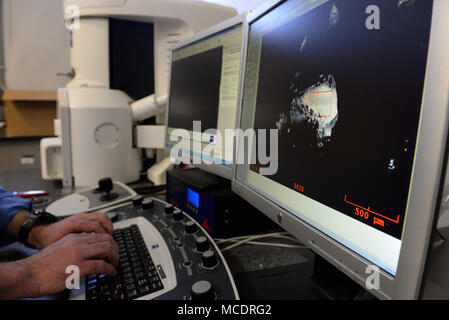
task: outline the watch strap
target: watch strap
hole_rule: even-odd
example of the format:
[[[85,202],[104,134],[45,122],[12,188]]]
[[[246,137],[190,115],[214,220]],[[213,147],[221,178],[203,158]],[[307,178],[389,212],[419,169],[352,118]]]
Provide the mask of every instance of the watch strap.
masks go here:
[[[45,211],[41,210],[34,210],[30,215],[24,222],[21,227],[18,234],[18,240],[23,244],[29,247],[33,247],[32,246],[28,244],[28,237],[31,231],[36,225],[37,223],[41,222],[52,223],[57,221],[57,218],[49,213]]]

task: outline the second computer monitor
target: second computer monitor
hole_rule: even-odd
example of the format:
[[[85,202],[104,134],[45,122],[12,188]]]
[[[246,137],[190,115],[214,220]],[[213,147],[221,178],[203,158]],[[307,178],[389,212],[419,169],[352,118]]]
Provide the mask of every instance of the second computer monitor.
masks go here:
[[[244,38],[244,25],[246,14],[233,18],[206,30],[176,45],[172,51],[172,58],[170,82],[166,145],[171,152],[172,161],[193,164],[201,168],[229,179],[232,177],[233,150],[233,143],[232,134],[236,126],[236,118],[239,89],[239,84],[241,60],[241,49]],[[226,139],[227,132],[230,138]]]
[[[380,298],[416,298],[420,296],[430,234],[438,203],[449,121],[448,87],[449,51],[446,34],[449,9],[448,1],[334,0],[288,0],[269,2],[249,16],[240,128],[250,137],[250,133],[270,130],[279,133],[268,140],[259,138],[248,139],[253,148],[246,151],[244,139],[238,139],[236,160],[243,154],[255,155],[255,149],[269,150],[273,172],[263,172],[267,167],[265,159],[237,164],[233,190],[306,244],[313,250]],[[375,286],[371,285],[373,269],[378,280]]]

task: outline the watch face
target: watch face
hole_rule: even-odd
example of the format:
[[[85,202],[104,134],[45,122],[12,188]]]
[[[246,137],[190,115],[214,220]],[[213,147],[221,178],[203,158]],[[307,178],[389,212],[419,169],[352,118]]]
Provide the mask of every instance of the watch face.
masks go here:
[[[33,210],[33,215],[38,218],[48,222],[56,222],[58,219],[53,215],[49,213],[44,210],[35,210],[34,212]]]
[[[41,217],[45,216],[45,211],[43,210],[34,210],[32,213],[33,216],[37,217]]]

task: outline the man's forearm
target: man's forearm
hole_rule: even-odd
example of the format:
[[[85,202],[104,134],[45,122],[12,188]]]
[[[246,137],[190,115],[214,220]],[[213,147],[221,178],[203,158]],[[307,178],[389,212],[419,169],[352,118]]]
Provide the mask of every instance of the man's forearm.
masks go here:
[[[30,213],[30,212],[23,210],[15,214],[15,215],[8,224],[3,231],[2,235],[1,236],[2,240],[11,241],[9,242],[17,241],[18,239],[18,234],[21,227],[25,220],[29,217]]]
[[[4,263],[0,264],[0,300],[12,300],[17,299],[26,298],[30,292],[28,289],[31,280],[30,279],[31,277],[30,272],[26,265],[23,261],[17,262]]]
[[[26,219],[30,216],[30,212],[26,211],[27,210],[22,210],[15,215],[6,227],[3,232],[0,236],[1,239],[11,242],[17,241],[18,237],[19,231]],[[46,224],[39,223],[33,228],[28,236],[28,244],[38,249],[42,249],[44,247],[40,241],[40,231]]]

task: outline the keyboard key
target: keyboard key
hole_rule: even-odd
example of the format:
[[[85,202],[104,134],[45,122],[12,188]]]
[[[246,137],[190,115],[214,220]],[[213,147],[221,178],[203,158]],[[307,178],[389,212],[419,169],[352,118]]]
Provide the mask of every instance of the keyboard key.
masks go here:
[[[155,282],[151,284],[151,289],[152,287],[153,291],[157,291],[163,288],[163,286],[161,282]]]
[[[101,299],[102,300],[118,300],[135,299],[159,290],[163,289],[162,283],[150,255],[144,240],[137,226],[135,224],[131,227],[119,230],[114,230],[113,237],[116,241],[119,247],[119,253],[120,259],[117,276],[112,278],[103,274],[99,275],[93,275],[86,277],[86,299],[91,300]]]
[[[148,285],[144,285],[139,287],[139,292],[141,295],[145,295],[151,293],[151,290],[149,286]]]
[[[133,289],[135,290],[131,290],[127,292],[127,295],[129,299],[134,299],[138,297],[138,293],[137,290]]]
[[[90,287],[92,288],[88,288],[86,294],[86,298],[89,300],[94,300],[98,299],[98,291],[96,287]]]
[[[137,285],[139,286],[143,286],[147,284],[148,284],[148,280],[146,278],[142,278],[137,280]]]

